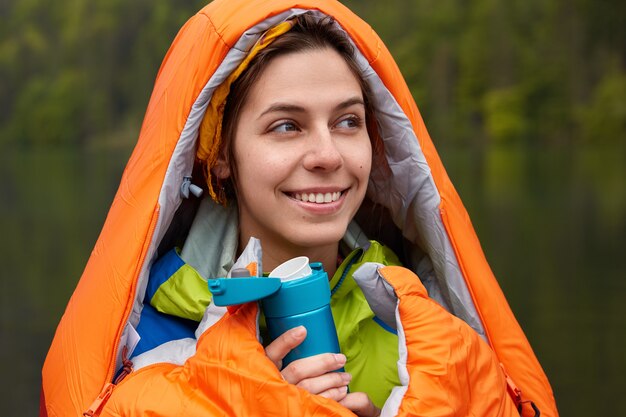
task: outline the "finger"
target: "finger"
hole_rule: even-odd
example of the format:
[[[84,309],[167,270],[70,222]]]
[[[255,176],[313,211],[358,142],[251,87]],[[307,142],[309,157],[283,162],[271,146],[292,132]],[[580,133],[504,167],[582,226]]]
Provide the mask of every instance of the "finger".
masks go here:
[[[337,387],[331,388],[325,391],[318,394],[319,395],[326,398],[339,402],[345,398],[347,394],[348,390],[348,386],[344,386],[340,387]]]
[[[366,394],[362,392],[358,392],[347,394],[343,399],[339,401],[340,404],[352,411],[360,417],[376,417],[380,415],[381,410],[375,406]]]
[[[339,369],[344,366],[346,362],[346,357],[342,354],[326,353],[293,361],[282,370],[281,373],[283,375],[284,379],[293,384],[297,384],[305,379],[317,377]]]
[[[282,369],[282,360],[291,350],[301,344],[306,337],[307,332],[305,326],[299,326],[285,332],[268,345],[265,349],[267,357],[276,365],[278,369]]]
[[[329,372],[317,377],[303,379],[295,385],[313,394],[321,394],[332,389],[347,387],[352,378],[349,373],[341,372]],[[333,399],[338,400],[333,397]]]

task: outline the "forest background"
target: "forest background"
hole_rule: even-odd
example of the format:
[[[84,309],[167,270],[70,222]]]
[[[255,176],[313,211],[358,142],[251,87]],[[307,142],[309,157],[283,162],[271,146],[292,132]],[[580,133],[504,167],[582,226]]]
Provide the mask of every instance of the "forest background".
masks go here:
[[[396,58],[450,175],[470,214],[489,260],[554,389],[563,416],[626,415],[626,406],[619,399],[625,388],[626,292],[624,252],[626,237],[626,2],[615,0],[392,0],[344,1],[376,30]],[[3,267],[0,296],[0,333],[1,415],[34,414],[38,408],[40,369],[55,329],[97,237],[138,133],[158,67],[180,26],[206,3],[202,1],[42,0],[0,1],[0,227],[5,237],[0,249]]]

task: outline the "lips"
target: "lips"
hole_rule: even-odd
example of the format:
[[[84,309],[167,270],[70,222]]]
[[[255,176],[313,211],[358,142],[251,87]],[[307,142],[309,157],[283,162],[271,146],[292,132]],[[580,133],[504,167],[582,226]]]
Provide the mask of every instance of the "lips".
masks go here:
[[[320,204],[325,204],[335,202],[342,196],[343,192],[339,191],[340,192],[328,192],[324,193],[318,192],[319,193],[309,192],[302,192],[290,193],[290,195],[293,199],[304,202]]]

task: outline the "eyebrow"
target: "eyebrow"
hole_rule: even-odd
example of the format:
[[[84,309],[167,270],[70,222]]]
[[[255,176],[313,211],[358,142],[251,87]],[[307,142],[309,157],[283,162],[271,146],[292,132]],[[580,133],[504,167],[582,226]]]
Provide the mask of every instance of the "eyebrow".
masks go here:
[[[278,112],[288,112],[303,113],[307,111],[304,107],[292,104],[284,103],[275,103],[269,107],[264,111],[260,114],[258,118],[260,118],[269,113]],[[350,107],[354,105],[361,105],[365,106],[363,98],[359,97],[352,97],[340,103],[333,108],[333,111],[341,110]]]

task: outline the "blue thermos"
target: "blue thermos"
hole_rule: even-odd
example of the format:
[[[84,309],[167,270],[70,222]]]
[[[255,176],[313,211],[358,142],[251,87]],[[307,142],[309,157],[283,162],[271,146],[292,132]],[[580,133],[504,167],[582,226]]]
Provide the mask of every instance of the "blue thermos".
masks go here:
[[[265,316],[270,339],[273,340],[289,329],[302,325],[307,329],[307,338],[283,359],[283,367],[297,359],[324,353],[340,353],[336,330],[330,307],[330,290],[328,277],[321,263],[310,263],[306,257],[298,257],[286,262],[275,269],[266,278],[241,276],[246,274],[245,270],[234,270],[231,278],[210,279],[208,283],[215,305],[226,306],[260,300],[262,309]]]

